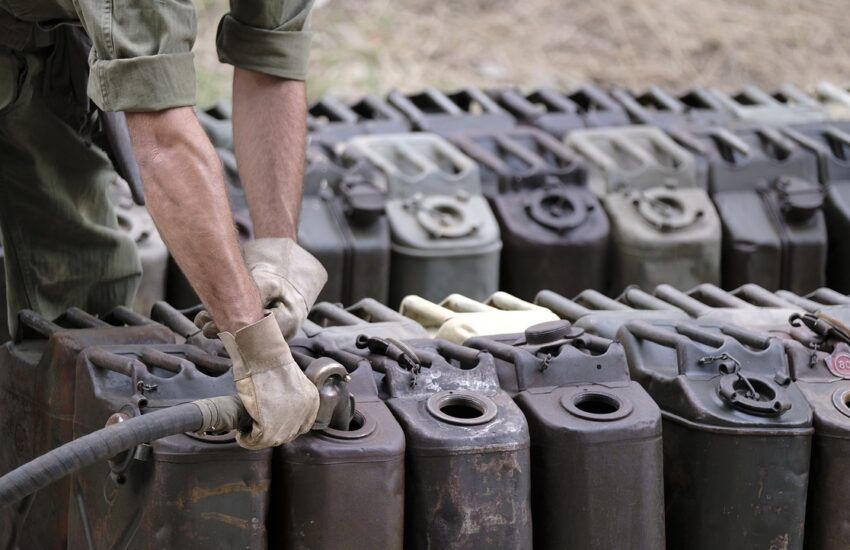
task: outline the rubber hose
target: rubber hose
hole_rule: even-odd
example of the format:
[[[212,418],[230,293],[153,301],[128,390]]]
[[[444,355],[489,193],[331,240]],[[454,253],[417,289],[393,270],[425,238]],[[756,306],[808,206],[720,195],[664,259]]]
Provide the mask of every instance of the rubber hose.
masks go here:
[[[111,425],[72,441],[23,465],[0,478],[0,509],[7,507],[74,472],[147,442],[186,432],[200,432],[212,429],[221,430],[235,429],[244,411],[240,401],[234,397],[220,397],[182,404],[148,413]]]

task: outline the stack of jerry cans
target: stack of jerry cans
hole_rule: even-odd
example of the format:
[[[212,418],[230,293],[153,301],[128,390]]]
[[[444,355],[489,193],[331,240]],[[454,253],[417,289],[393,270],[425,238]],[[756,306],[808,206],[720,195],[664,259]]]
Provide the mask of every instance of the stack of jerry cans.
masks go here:
[[[643,126],[618,128],[577,130],[567,138],[567,142],[587,159],[590,172],[590,187],[600,198],[609,216],[612,234],[612,259],[610,288],[616,292],[630,284],[650,286],[670,281],[677,285],[688,287],[704,281],[718,282],[720,267],[720,224],[717,214],[706,193],[697,183],[695,158],[658,128]]]
[[[414,130],[432,133],[447,137],[470,130],[482,130],[507,129],[516,125],[516,121],[510,113],[503,109],[483,91],[475,87],[468,87],[447,94],[431,86],[420,92],[406,95],[397,91],[390,92],[387,97],[388,102],[409,120]]]
[[[564,293],[573,293],[585,288],[599,288],[605,278],[609,226],[607,218],[598,200],[586,187],[586,170],[580,158],[548,134],[530,127],[507,130],[469,132],[457,135],[452,141],[465,153],[479,164],[483,188],[500,226],[503,244],[500,283],[502,289],[524,299],[532,299],[539,288],[549,288]]]
[[[826,265],[826,226],[823,211],[824,191],[818,182],[816,157],[774,128],[761,127],[740,130],[712,129],[696,136],[703,146],[702,153],[709,163],[709,191],[717,207],[723,226],[723,287],[729,289],[748,283],[754,283],[772,290],[784,288],[799,292],[806,292],[823,285]],[[689,288],[696,285],[680,285],[667,281],[678,288]]]
[[[390,270],[390,229],[385,213],[385,192],[372,184],[373,174],[371,165],[363,159],[353,160],[343,164],[330,147],[314,144],[308,149],[308,159],[298,231],[298,243],[315,256],[328,271],[328,281],[318,299],[349,304],[367,296],[384,302],[388,299]]]
[[[376,548],[403,549],[404,524],[405,440],[401,428],[385,404],[380,400],[370,364],[363,357],[338,348],[332,340],[325,340],[320,332],[316,337],[295,340],[290,344],[294,356],[311,380],[330,369],[342,367],[348,374],[348,390],[355,400],[353,417],[348,425],[331,425],[324,429],[312,431],[274,450],[272,497],[269,530],[271,547],[290,549],[336,550],[340,548],[370,550]],[[367,325],[362,331],[369,333]]]
[[[630,321],[619,331],[618,340],[624,345],[632,378],[642,385],[662,409],[663,423],[666,524],[666,541],[669,548],[707,549],[722,548],[802,548],[813,428],[811,408],[796,383],[792,381],[782,340],[730,325],[697,322]]]
[[[237,445],[235,432],[223,433],[179,434],[156,440],[119,454],[106,463],[100,462],[80,470],[72,476],[68,548],[83,549],[94,545],[145,549],[207,547],[262,549],[268,545],[266,523],[271,472],[272,449],[249,451]],[[76,403],[73,416],[74,438],[83,437],[111,423],[120,422],[141,414],[200,399],[235,394],[230,360],[205,354],[193,346],[120,345],[87,348],[78,358],[76,372]]]
[[[533,325],[558,319],[553,313],[545,308],[522,300],[503,292],[496,292],[485,301],[480,302],[459,294],[451,294],[438,304],[414,295],[406,296],[400,305],[400,313],[421,325],[434,337],[461,344],[469,338],[476,336],[520,332]]]
[[[824,212],[826,220],[828,239],[828,247],[826,273],[826,282],[830,288],[847,293],[850,292],[850,240],[846,238],[850,233],[850,122],[826,122],[817,124],[788,127],[783,130],[787,136],[800,146],[817,155],[819,180],[825,192]]]
[[[367,159],[376,169],[375,184],[387,193],[386,214],[392,238],[389,304],[395,307],[407,294],[420,294],[429,299],[438,299],[455,290],[476,298],[484,298],[497,290],[499,281],[499,259],[502,246],[497,222],[482,193],[478,166],[446,140],[432,134],[410,134],[362,136],[350,140],[345,147],[345,159]]]
[[[71,309],[53,323],[26,309],[18,314],[18,337],[0,347],[0,437],[9,444],[0,446],[0,473],[5,473],[72,440],[74,436],[73,418],[75,407],[76,360],[79,353],[88,346],[116,344],[169,344],[174,342],[174,334],[163,326],[149,325],[136,327],[112,326],[77,309]],[[63,549],[68,547],[69,503],[72,483],[66,478],[41,490],[20,506],[5,508],[0,515],[0,542],[5,547],[13,547],[13,540],[22,548]]]
[[[586,334],[566,321],[560,320],[529,327],[524,334],[478,337],[468,340],[466,346],[489,351],[496,359],[497,370],[502,388],[509,393],[526,416],[531,436],[532,516],[535,548],[571,548],[588,550],[664,548],[663,460],[660,410],[642,387],[630,380],[624,352],[620,344]]]
[[[387,404],[404,430],[406,438],[405,537],[404,549],[443,548],[468,549],[493,548],[532,549],[532,522],[530,506],[530,464],[528,427],[524,416],[515,403],[500,388],[492,355],[442,340],[407,340],[400,347],[391,341],[363,336],[357,346],[369,353],[369,359],[375,369],[385,373],[382,392],[388,396]]]
[[[312,142],[338,143],[359,135],[368,134],[402,133],[410,130],[410,124],[401,113],[381,98],[370,94],[353,103],[346,103],[332,97],[324,97],[309,107],[307,119],[307,126]]]

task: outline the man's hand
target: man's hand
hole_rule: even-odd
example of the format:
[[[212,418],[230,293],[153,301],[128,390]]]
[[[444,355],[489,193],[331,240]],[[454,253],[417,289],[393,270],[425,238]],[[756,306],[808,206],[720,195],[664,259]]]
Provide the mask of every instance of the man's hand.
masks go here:
[[[290,239],[264,238],[246,243],[243,247],[243,253],[247,267],[258,288],[263,305],[271,312],[277,321],[284,338],[288,339],[294,336],[305,320],[309,311],[327,280],[327,272],[313,256]],[[220,332],[209,314],[204,310],[199,313],[195,320],[196,325],[201,328],[205,336],[213,337]]]
[[[281,445],[289,442],[310,429],[315,421],[320,403],[318,390],[296,364],[274,318],[270,315],[259,322],[244,328],[235,333],[223,332],[219,335],[233,362],[233,373],[238,395],[253,421],[250,431],[240,432],[236,438],[241,447],[254,450]]]

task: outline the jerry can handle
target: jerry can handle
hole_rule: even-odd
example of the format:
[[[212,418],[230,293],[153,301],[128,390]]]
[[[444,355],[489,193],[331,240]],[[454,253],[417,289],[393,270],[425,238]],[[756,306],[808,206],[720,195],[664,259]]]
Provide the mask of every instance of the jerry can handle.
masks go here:
[[[544,109],[527,98],[522,95],[517,89],[507,89],[500,92],[499,99],[508,111],[523,119],[533,119],[544,114]]]

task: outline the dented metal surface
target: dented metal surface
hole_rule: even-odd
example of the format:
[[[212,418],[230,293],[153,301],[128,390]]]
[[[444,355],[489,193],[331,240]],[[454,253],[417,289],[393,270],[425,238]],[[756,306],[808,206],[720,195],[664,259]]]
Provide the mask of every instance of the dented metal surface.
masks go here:
[[[531,436],[532,512],[535,548],[613,549],[664,549],[664,516],[661,425],[661,415],[657,406],[641,386],[630,380],[624,352],[619,344],[590,335],[566,321],[556,321],[530,327],[524,334],[472,338],[466,345],[494,354],[501,386],[512,395],[527,419]]]

